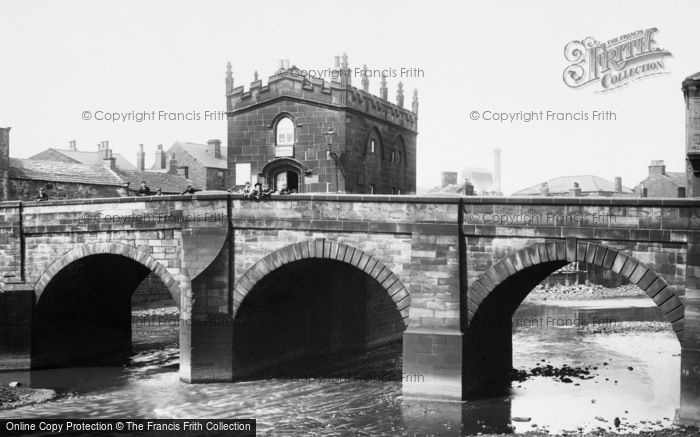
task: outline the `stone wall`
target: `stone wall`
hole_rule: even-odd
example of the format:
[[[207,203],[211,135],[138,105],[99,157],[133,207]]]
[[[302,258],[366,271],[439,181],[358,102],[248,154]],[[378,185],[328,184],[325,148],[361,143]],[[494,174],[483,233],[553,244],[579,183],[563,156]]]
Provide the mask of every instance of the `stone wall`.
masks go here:
[[[0,128],[0,200],[10,200],[8,188],[8,174],[10,162],[9,153],[9,138],[10,128]]]
[[[360,116],[350,116],[347,125],[345,152],[343,164],[347,174],[346,191],[350,193],[357,193],[364,194],[369,193],[369,186],[374,185],[376,194],[416,194],[416,137],[415,133],[391,124]],[[374,154],[369,149],[369,139],[376,136],[377,143]]]
[[[98,198],[123,197],[127,194],[123,188],[115,186],[88,184],[58,182],[35,180],[9,179],[9,193],[10,199],[26,201],[32,201],[36,200],[40,188],[43,188],[45,193],[49,196],[49,200],[83,199]]]
[[[158,276],[154,273],[150,273],[140,284],[132,296],[132,303],[135,305],[158,301],[165,301],[172,300],[172,296],[169,290]],[[174,301],[172,301],[173,306],[178,304]]]
[[[230,181],[236,182],[235,168],[237,163],[251,163],[251,184],[257,183],[257,176],[268,162],[276,158],[276,133],[275,126],[280,114],[288,114],[296,124],[293,158],[301,162],[313,173],[309,176],[301,175],[300,183],[303,187],[303,192],[319,192],[336,191],[331,185],[335,183],[335,163],[325,156],[327,142],[323,135],[331,122],[338,134],[335,140],[334,150],[338,151],[338,144],[342,145],[345,126],[345,118],[342,112],[310,104],[284,100],[274,100],[268,104],[252,108],[243,112],[234,114],[228,118],[228,154]],[[341,191],[344,190],[341,174]]]

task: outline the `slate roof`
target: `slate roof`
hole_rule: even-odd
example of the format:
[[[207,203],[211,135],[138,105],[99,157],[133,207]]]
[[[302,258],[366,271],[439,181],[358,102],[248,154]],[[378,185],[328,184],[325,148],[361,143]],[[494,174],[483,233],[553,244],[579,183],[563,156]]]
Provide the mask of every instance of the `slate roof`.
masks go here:
[[[87,165],[103,165],[103,156],[101,152],[97,151],[92,152],[88,151],[75,151],[64,149],[51,148],[47,149],[61,154],[79,163]],[[136,167],[121,154],[113,152],[113,156],[116,160],[115,165],[122,170],[130,170],[135,171]]]
[[[129,191],[136,191],[138,190],[142,181],[146,181],[146,185],[155,193],[159,187],[164,194],[180,194],[187,186],[187,179],[181,175],[173,175],[168,173],[149,171],[126,171],[118,169],[114,171],[125,183],[129,181]],[[200,189],[200,187],[193,187]]]
[[[74,183],[115,186],[121,187],[123,184],[122,180],[114,173],[102,165],[96,166],[90,166],[77,163],[72,163],[57,161],[10,158],[10,164],[8,175],[10,179],[37,180],[55,182]]]
[[[615,186],[614,182],[594,175],[581,175],[577,176],[563,176],[554,178],[547,181],[550,194],[564,193],[568,193],[571,188],[573,188],[574,182],[578,182],[581,189],[582,193],[593,192],[615,192]],[[541,184],[538,184],[513,193],[514,196],[521,195],[529,196],[534,195],[540,195]],[[622,194],[630,194],[634,191],[628,187],[622,186]]]
[[[677,186],[685,187],[687,184],[687,177],[686,173],[682,172],[666,172],[665,175],[667,177]]]
[[[204,167],[222,169],[226,170],[228,168],[227,155],[227,149],[225,146],[221,145],[221,159],[217,159],[207,151],[208,147],[208,144],[203,144],[188,142],[177,141],[172,146],[179,146],[194,159],[201,163]]]

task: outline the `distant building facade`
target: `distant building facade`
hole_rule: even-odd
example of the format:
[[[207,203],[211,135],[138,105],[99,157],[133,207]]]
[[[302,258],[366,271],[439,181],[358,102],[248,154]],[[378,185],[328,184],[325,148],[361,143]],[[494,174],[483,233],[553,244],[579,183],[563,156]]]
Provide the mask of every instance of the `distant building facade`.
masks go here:
[[[648,168],[648,176],[634,187],[635,194],[641,197],[686,197],[687,178],[685,172],[667,172],[665,164],[663,160],[656,160],[651,162]]]
[[[247,181],[268,183],[274,190],[284,185],[299,192],[329,192],[379,194],[410,194],[416,191],[416,147],[418,108],[417,91],[413,94],[412,109],[404,109],[404,93],[402,83],[397,84],[396,103],[389,102],[386,79],[382,78],[379,97],[369,93],[369,78],[362,77],[361,88],[352,87],[350,75],[343,74],[336,80],[328,81],[291,74],[271,76],[265,85],[255,77],[248,90],[235,86],[229,63],[226,78],[228,129],[228,184],[239,186]],[[348,71],[347,58],[344,54],[342,62],[337,56],[335,69]],[[333,143],[328,146],[329,137]],[[331,130],[334,135],[326,135]]]
[[[25,201],[36,200],[39,190],[43,189],[51,200],[108,197],[120,197],[134,195],[144,180],[154,193],[160,187],[164,194],[179,194],[187,185],[185,178],[181,176],[137,171],[134,166],[122,157],[122,168],[116,166],[120,159],[114,155],[106,142],[101,143],[100,153],[102,157],[99,162],[94,159],[94,152],[78,152],[73,140],[68,152],[77,152],[72,158],[56,151],[62,149],[49,149],[29,159],[10,158],[10,128],[0,128],[0,185],[2,193],[2,200],[20,200]],[[81,153],[89,164],[80,163],[75,157],[80,157]],[[37,159],[38,155],[45,159]]]
[[[10,158],[10,128],[0,128],[0,185],[2,189],[2,200],[20,200],[27,201],[36,199],[40,189],[44,190],[51,200],[96,197],[117,197],[126,195],[126,188],[122,180],[102,164],[98,165],[85,165],[78,162],[65,159],[57,161],[42,159],[22,159]]]
[[[616,177],[614,182],[595,175],[579,175],[577,176],[563,176],[554,178],[544,182],[518,191],[512,194],[514,196],[586,196],[609,197],[630,197],[635,196],[634,191],[630,188],[623,186],[621,177]]]
[[[205,144],[177,141],[164,152],[161,146],[157,149],[155,163],[151,170],[166,171],[170,173],[179,174],[191,181],[195,188],[203,190],[225,190],[230,188],[227,179],[228,165],[226,147],[222,148],[221,141],[217,139],[212,139]],[[165,159],[166,155],[169,159]]]

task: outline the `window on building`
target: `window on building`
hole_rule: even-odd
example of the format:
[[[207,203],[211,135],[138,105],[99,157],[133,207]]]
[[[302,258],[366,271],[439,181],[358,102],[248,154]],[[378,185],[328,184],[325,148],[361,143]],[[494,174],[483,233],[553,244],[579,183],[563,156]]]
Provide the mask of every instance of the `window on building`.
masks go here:
[[[393,151],[392,149],[391,156],[391,163],[395,163],[396,161],[397,156],[396,151]]]
[[[218,170],[216,175],[217,177],[217,187],[221,189],[225,189],[225,175],[223,170]]]
[[[373,138],[370,142],[370,153],[374,154],[376,149],[376,142]]]
[[[235,163],[235,184],[238,186],[243,186],[247,182],[251,182],[251,163]]]
[[[369,187],[369,194],[375,194],[375,186],[374,184],[370,184]]]
[[[401,195],[401,188],[397,188],[396,191],[396,193],[397,195]]]
[[[276,130],[276,137],[277,139],[276,144],[279,146],[288,146],[294,144],[294,124],[292,120],[288,117],[284,117],[277,123]]]

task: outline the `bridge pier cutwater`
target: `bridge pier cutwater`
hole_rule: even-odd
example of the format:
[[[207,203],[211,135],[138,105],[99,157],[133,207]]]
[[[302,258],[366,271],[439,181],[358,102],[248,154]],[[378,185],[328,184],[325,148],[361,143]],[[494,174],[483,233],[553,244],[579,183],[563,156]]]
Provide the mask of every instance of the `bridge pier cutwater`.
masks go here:
[[[262,202],[247,201],[237,195],[204,194],[189,196],[78,200],[37,203],[3,202],[0,206],[0,264],[2,271],[0,301],[0,369],[23,369],[56,364],[46,352],[47,325],[55,328],[51,338],[71,351],[71,325],[53,324],[78,306],[91,316],[79,317],[79,329],[106,319],[112,324],[93,328],[96,337],[113,339],[106,346],[131,340],[123,334],[128,298],[145,274],[156,273],[180,305],[180,379],[195,383],[253,378],[261,371],[279,369],[300,357],[368,349],[403,338],[403,398],[459,402],[505,382],[512,363],[511,316],[534,285],[569,262],[587,262],[615,272],[646,291],[665,315],[682,345],[680,423],[700,423],[700,203],[693,199],[545,198],[429,198],[402,196],[310,195],[281,196]],[[111,284],[93,284],[90,293],[76,294],[73,280],[97,281],[108,274]]]

